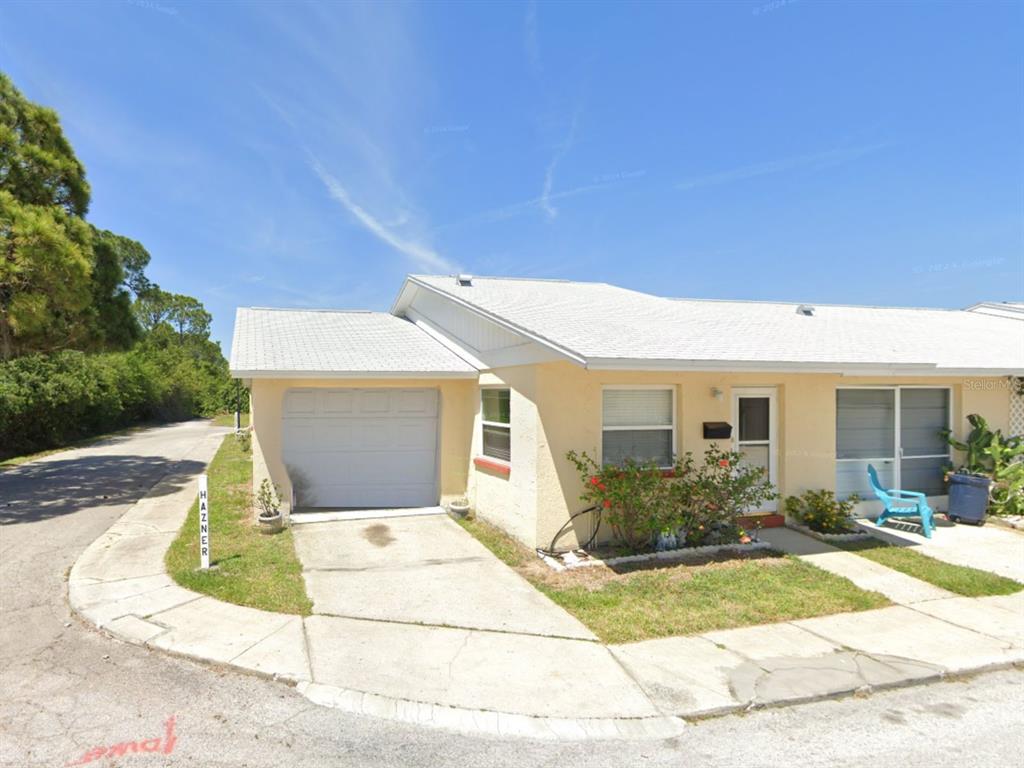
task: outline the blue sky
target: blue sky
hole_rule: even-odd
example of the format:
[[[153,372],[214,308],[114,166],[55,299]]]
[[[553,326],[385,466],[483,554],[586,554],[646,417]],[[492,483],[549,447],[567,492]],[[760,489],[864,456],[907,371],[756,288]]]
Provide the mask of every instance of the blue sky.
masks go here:
[[[142,241],[153,255],[150,275],[166,289],[199,296],[214,313],[214,336],[228,346],[237,305],[387,309],[407,272],[446,272],[599,280],[671,296],[962,307],[980,299],[1024,298],[1024,4],[837,3],[777,0],[707,4],[209,4],[133,0],[125,3],[0,4],[0,66],[31,99],[56,108],[93,185],[92,222]]]

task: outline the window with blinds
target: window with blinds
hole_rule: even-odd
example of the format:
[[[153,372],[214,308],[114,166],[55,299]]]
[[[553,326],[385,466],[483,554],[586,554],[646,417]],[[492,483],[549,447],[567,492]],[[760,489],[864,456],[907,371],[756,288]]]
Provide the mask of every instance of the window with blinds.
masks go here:
[[[673,392],[671,388],[653,389],[607,389],[603,391],[602,464],[621,464],[627,460],[642,462],[655,461],[660,467],[669,467],[673,464],[674,444],[674,421]]]
[[[485,456],[502,460],[507,462],[511,459],[510,436],[510,389],[482,389],[481,394],[482,428],[482,451]]]

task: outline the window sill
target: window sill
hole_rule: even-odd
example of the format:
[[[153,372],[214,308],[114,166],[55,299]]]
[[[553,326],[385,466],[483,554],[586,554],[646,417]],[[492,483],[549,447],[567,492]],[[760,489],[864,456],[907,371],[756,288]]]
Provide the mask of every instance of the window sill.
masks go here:
[[[478,456],[473,458],[473,463],[478,469],[482,469],[490,471],[500,475],[509,476],[511,471],[511,467],[510,463],[497,459],[488,457]]]

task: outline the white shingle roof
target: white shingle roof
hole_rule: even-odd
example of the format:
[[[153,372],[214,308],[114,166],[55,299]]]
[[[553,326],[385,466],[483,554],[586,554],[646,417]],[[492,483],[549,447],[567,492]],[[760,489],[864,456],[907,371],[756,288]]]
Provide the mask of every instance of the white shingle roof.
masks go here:
[[[981,302],[967,308],[966,311],[1024,321],[1024,303],[1020,302]]]
[[[452,276],[410,276],[410,282],[442,292],[505,324],[549,344],[593,367],[683,363],[691,367],[723,367],[731,363],[741,367],[781,366],[798,368],[920,367],[923,374],[936,369],[1024,374],[1024,330],[1019,324],[979,313],[955,310],[816,305],[811,317],[797,313],[798,304],[674,299],[658,297],[602,283],[474,277],[470,286],[459,285]]]
[[[333,311],[238,308],[236,316],[230,363],[231,372],[238,377],[266,376],[275,374],[341,376],[412,376],[475,377],[478,371],[410,322],[387,313],[356,311]]]

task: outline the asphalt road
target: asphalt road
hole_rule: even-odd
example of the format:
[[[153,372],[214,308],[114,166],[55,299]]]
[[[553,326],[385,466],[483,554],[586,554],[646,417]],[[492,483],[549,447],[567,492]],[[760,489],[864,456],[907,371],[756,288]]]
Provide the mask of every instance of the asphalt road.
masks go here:
[[[66,573],[80,552],[164,475],[197,471],[187,454],[213,427],[200,421],[143,431],[0,473],[0,766],[61,766],[80,761],[93,747],[136,741],[158,750],[97,759],[85,764],[101,766],[435,766],[730,766],[870,767],[1021,766],[1024,743],[1024,671],[1009,670],[951,682],[709,720],[692,725],[681,737],[659,742],[550,743],[473,737],[346,714],[315,706],[282,684],[116,642],[74,619],[66,602]],[[166,721],[173,716],[175,738],[171,754],[164,754]]]

